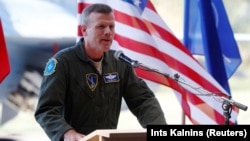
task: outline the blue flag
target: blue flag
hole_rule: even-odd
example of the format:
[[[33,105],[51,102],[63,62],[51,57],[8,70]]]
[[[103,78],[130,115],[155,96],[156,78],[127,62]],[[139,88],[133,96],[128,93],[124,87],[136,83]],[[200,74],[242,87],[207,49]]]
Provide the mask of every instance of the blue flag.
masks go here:
[[[203,55],[205,56],[205,61],[207,70],[220,84],[226,90],[230,93],[230,89],[229,87],[228,80],[237,69],[242,62],[241,58],[235,38],[231,27],[223,4],[221,0],[186,0],[185,6],[184,27],[184,43],[186,47],[190,50],[192,54]]]

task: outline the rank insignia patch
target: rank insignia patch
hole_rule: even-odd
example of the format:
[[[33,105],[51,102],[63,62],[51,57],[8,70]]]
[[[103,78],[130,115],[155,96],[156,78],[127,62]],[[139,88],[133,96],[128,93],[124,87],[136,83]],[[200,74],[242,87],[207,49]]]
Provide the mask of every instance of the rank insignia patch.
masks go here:
[[[90,74],[86,74],[87,83],[89,87],[91,90],[92,91],[94,91],[97,86],[98,82],[98,75],[93,73],[88,73]]]
[[[53,74],[55,71],[57,63],[57,60],[54,58],[50,59],[47,63],[44,71],[44,75],[47,76]]]
[[[119,77],[117,72],[113,73],[110,73],[104,74],[104,79],[105,83],[108,83],[119,82]]]

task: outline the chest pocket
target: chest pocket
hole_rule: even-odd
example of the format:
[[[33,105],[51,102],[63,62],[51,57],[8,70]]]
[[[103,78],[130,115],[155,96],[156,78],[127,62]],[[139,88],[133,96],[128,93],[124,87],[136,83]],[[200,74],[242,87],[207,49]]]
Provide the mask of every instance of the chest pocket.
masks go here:
[[[118,99],[120,97],[119,94],[119,84],[120,80],[119,76],[117,72],[113,72],[115,73],[107,73],[103,75],[103,85],[102,92],[104,92],[104,94],[106,97],[107,95],[109,99]]]

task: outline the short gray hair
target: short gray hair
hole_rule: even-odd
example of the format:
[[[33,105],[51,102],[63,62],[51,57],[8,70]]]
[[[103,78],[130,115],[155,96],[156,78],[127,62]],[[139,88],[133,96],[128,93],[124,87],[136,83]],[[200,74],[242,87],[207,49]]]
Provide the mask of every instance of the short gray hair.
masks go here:
[[[92,4],[83,9],[81,17],[83,19],[81,20],[82,24],[86,24],[88,20],[89,15],[94,12],[99,13],[108,14],[113,12],[113,10],[109,5],[98,3],[94,3],[96,4]]]

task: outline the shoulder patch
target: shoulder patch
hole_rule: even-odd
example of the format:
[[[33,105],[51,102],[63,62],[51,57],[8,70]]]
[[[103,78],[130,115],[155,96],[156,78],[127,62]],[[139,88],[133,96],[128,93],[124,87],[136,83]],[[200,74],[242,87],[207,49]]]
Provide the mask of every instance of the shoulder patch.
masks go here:
[[[58,63],[56,59],[54,58],[50,59],[47,63],[44,71],[44,75],[47,76],[53,74],[55,72],[57,63]]]
[[[88,85],[92,92],[94,91],[98,84],[98,75],[94,73],[88,73],[87,75],[86,73],[86,77],[87,81],[86,79]]]

